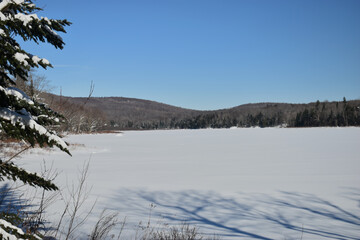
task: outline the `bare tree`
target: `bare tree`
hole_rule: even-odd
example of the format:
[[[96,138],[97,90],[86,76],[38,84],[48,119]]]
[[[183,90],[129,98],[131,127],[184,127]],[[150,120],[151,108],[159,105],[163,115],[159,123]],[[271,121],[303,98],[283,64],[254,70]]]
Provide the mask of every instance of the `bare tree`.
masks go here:
[[[73,184],[67,188],[68,193],[60,192],[60,194],[64,200],[65,205],[64,210],[55,228],[54,233],[49,233],[56,238],[65,239],[77,239],[77,231],[85,222],[89,216],[92,212],[96,203],[95,201],[90,209],[84,209],[84,204],[88,198],[90,193],[91,189],[86,186],[86,180],[88,176],[89,166],[89,162],[83,164],[83,168],[79,171],[79,178],[77,184]]]

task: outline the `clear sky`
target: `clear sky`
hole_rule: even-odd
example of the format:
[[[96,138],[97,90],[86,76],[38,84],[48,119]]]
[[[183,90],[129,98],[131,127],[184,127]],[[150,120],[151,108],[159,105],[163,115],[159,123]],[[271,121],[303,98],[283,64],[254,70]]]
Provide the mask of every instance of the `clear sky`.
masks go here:
[[[95,84],[94,96],[120,96],[147,99],[192,109],[214,109],[227,108],[247,103],[262,102],[287,102],[298,103],[325,100],[360,99],[360,0],[141,0],[108,0],[104,1],[92,0],[36,0],[35,4],[45,9],[37,15],[56,19],[65,18],[73,23],[62,36],[66,43],[64,50],[60,51],[43,44],[39,46],[26,44],[25,49],[34,54],[48,59],[54,65],[53,69],[38,72],[47,77],[56,88],[54,92],[58,94],[60,85],[64,96],[87,96],[91,81]]]

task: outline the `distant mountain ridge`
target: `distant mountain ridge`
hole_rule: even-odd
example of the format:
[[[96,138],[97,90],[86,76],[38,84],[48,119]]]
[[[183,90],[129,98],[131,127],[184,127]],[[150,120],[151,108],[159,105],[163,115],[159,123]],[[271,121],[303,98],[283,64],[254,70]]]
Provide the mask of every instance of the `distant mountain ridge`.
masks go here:
[[[89,98],[81,97],[68,97],[49,94],[43,95],[47,103],[55,103],[60,106],[65,103],[69,106],[76,106],[83,109],[95,112],[102,117],[103,128],[134,129],[184,128],[226,127],[235,126],[247,127],[255,125],[264,126],[271,126],[285,124],[289,126],[297,126],[302,123],[300,118],[304,118],[304,126],[310,125],[321,126],[325,124],[339,125],[360,124],[360,115],[359,110],[360,104],[360,100],[343,101],[335,102],[316,102],[305,104],[281,103],[254,103],[241,105],[227,109],[211,110],[206,111],[187,109],[153,101],[134,98],[118,97],[93,97]]]
[[[92,97],[88,98],[84,97],[72,97],[60,96],[51,94],[47,94],[46,98],[48,102],[55,101],[59,102],[60,101],[72,103],[78,105],[83,105],[89,108],[94,108],[99,110],[105,114],[106,118],[112,120],[132,120],[140,118],[144,120],[155,120],[163,118],[172,117],[189,117],[193,116],[202,112],[202,111],[187,109],[153,101],[134,98],[118,97]]]

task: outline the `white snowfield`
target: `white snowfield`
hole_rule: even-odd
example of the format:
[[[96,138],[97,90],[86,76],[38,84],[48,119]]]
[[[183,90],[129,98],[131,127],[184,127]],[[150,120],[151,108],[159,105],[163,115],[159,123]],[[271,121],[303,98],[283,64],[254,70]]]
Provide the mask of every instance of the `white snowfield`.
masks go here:
[[[22,167],[37,172],[43,158],[49,166],[52,161],[55,168],[62,172],[55,182],[62,188],[78,177],[79,168],[90,159],[90,170],[87,184],[92,187],[92,192],[86,203],[88,209],[97,198],[97,205],[87,224],[82,227],[85,232],[91,228],[103,209],[118,210],[122,217],[127,217],[127,230],[125,234],[134,234],[134,227],[139,221],[147,222],[151,203],[156,206],[152,211],[152,221],[155,225],[159,223],[177,224],[185,221],[200,227],[200,232],[208,234],[216,233],[223,239],[360,239],[360,128],[313,128],[301,129],[281,128],[251,129],[131,131],[118,134],[78,135],[68,136],[65,140],[71,143],[85,144],[72,150],[73,158],[62,152],[40,152],[26,155],[21,161]],[[63,212],[57,204],[49,210],[48,215],[55,219]]]

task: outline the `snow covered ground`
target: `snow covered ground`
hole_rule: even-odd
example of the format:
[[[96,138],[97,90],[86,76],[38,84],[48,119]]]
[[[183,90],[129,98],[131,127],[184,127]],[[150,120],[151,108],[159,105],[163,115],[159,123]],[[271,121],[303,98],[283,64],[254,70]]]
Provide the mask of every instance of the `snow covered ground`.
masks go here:
[[[90,228],[103,208],[120,211],[120,216],[127,217],[127,234],[132,234],[132,229],[140,221],[147,222],[151,203],[156,206],[152,211],[152,222],[174,224],[185,221],[199,227],[201,232],[219,234],[224,239],[360,239],[360,128],[315,128],[301,129],[269,128],[265,129],[251,128],[251,129],[131,131],[115,134],[81,135],[68,136],[65,140],[71,143],[83,144],[72,150],[73,158],[59,151],[50,152],[35,150],[19,161],[26,170],[39,171],[41,161],[45,160],[47,164],[53,163],[55,168],[61,172],[56,181],[57,185],[64,187],[77,178],[79,170],[84,163],[90,159],[90,168],[87,184],[92,186],[91,194],[86,203],[88,208],[97,199],[96,208],[88,223],[83,227],[84,231]],[[49,211],[49,216],[57,219],[61,213],[60,207],[55,204]]]

